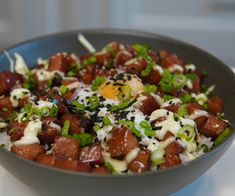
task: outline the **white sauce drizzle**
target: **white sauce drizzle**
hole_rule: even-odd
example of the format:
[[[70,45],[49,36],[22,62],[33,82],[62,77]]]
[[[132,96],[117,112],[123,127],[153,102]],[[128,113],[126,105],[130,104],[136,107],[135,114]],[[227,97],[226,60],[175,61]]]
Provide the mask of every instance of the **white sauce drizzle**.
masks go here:
[[[15,58],[15,65],[14,63],[15,72],[24,76],[26,76],[26,75],[29,71],[29,70],[22,56],[17,53],[14,54]]]
[[[25,98],[29,97],[31,96],[31,92],[27,89],[23,88],[19,88],[12,90],[10,93],[10,100],[13,106],[13,107],[17,107],[19,104],[19,100]]]
[[[172,99],[163,103],[161,106],[161,108],[164,108],[170,106],[181,104],[182,102],[179,98],[176,98]]]
[[[171,73],[175,71],[178,71],[182,73],[184,71],[182,66],[178,65],[179,64],[174,64],[174,65],[168,68],[168,69]]]
[[[192,120],[194,120],[200,117],[206,116],[204,117],[209,117],[209,115],[207,111],[201,110],[195,110],[191,115],[190,114],[188,118]]]

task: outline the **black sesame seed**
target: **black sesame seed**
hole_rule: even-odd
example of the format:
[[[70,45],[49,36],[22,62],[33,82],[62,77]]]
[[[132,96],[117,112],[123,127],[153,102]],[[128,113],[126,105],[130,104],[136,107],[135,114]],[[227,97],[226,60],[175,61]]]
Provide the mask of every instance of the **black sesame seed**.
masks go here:
[[[132,121],[136,120],[135,119],[135,117],[133,116],[129,119]]]

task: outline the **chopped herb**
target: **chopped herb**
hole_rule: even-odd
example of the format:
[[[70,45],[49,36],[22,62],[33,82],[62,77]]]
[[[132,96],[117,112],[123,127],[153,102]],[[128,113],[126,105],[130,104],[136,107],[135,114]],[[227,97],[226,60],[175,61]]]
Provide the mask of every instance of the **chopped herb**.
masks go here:
[[[164,100],[167,101],[168,101],[177,97],[169,95],[164,95]]]
[[[62,136],[67,137],[69,135],[70,121],[69,120],[65,120],[64,124],[61,130],[61,134]]]
[[[204,77],[208,76],[208,71],[206,70],[205,70],[201,71],[201,72]]]
[[[117,94],[117,98],[121,101],[129,101],[131,97],[131,89],[129,85],[123,84],[125,85],[120,86],[119,89],[119,93]]]
[[[160,83],[161,88],[164,92],[169,93],[171,93],[173,88],[172,81],[172,76],[169,71],[170,70],[164,69],[163,72],[162,77]]]
[[[80,146],[82,147],[87,146],[92,144],[94,140],[94,136],[88,133],[82,133],[78,134],[74,134],[73,133],[72,138],[80,141]]]
[[[48,79],[47,86],[49,88],[51,88],[53,83],[54,82],[50,79],[49,81]]]
[[[7,112],[8,110],[8,108],[4,107],[2,109],[3,112]]]
[[[109,171],[111,174],[117,174],[117,172],[114,168],[109,162],[105,162],[104,165]]]
[[[201,147],[202,148],[204,153],[207,153],[209,150],[208,146],[206,144],[202,144]]]
[[[177,74],[173,76],[172,81],[173,87],[176,89],[182,88],[186,83],[187,82],[187,78],[182,74]]]
[[[177,134],[177,137],[184,139],[187,141],[189,141],[194,137],[195,133],[194,127],[190,125],[185,125],[180,129],[179,130]]]
[[[87,107],[83,104],[82,104],[75,100],[74,99],[71,103],[72,106],[76,106],[74,107],[78,110],[84,111],[86,108]]]
[[[89,108],[91,109],[89,110],[94,110],[98,108],[99,106],[99,98],[96,96],[92,96],[88,98],[88,99],[90,103]]]
[[[30,70],[27,74],[27,80],[24,84],[23,82],[23,87],[29,89],[34,89],[36,85],[36,81],[34,77],[34,76]]]
[[[185,104],[181,105],[178,109],[178,115],[182,117],[184,117],[188,115],[187,105]]]
[[[147,93],[156,93],[157,89],[157,86],[156,85],[152,85],[146,84],[148,85],[144,85],[144,91]]]
[[[105,80],[105,78],[101,76],[97,76],[92,82],[91,86],[91,90],[94,91],[96,91],[101,84],[103,84],[103,83]]]
[[[191,80],[195,80],[197,77],[197,75],[192,73],[189,73],[185,75],[186,78]]]
[[[93,125],[93,128],[95,132],[101,129],[101,126],[97,123],[96,122],[94,127]]]
[[[121,120],[117,121],[121,124],[126,125],[136,137],[141,137],[140,131],[139,130],[135,128],[135,123],[131,121]]]
[[[83,63],[84,65],[88,65],[96,62],[96,57],[94,56],[93,56],[89,57],[89,58],[84,60]]]
[[[188,94],[184,94],[179,97],[181,99],[182,103],[186,103],[190,101],[191,101],[192,98],[190,94],[186,93]]]
[[[68,88],[66,86],[62,85],[61,85],[59,89],[62,95],[65,95],[68,90]]]
[[[58,111],[58,107],[57,109],[56,105],[53,104],[51,110],[50,108],[49,115],[52,117],[57,116]]]
[[[104,117],[103,120],[104,125],[107,126],[111,125],[112,124],[109,118],[108,117]]]
[[[213,144],[214,146],[218,146],[220,144],[231,134],[232,130],[229,128],[225,128],[225,130],[221,133],[219,135],[215,140]]]

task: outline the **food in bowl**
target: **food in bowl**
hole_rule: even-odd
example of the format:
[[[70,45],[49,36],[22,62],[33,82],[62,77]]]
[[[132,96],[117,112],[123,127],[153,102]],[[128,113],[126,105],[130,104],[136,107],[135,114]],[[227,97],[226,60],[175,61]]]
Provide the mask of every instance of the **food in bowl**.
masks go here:
[[[12,71],[4,71],[0,73],[0,96],[1,140],[4,146],[12,152],[19,156],[48,166],[80,172],[89,172],[103,174],[141,173],[142,172],[166,169],[194,159],[209,151],[215,146],[219,145],[231,132],[228,121],[223,119],[222,102],[220,97],[213,95],[214,86],[207,87],[202,83],[208,73],[204,70],[198,70],[194,64],[188,64],[181,59],[177,55],[165,50],[153,51],[147,46],[141,44],[125,45],[117,42],[113,42],[104,47],[101,51],[96,52],[92,45],[81,35],[80,40],[90,53],[78,56],[64,52],[55,54],[46,59],[38,59],[37,65],[32,69],[28,68],[24,60],[19,54],[15,53],[15,62]]]

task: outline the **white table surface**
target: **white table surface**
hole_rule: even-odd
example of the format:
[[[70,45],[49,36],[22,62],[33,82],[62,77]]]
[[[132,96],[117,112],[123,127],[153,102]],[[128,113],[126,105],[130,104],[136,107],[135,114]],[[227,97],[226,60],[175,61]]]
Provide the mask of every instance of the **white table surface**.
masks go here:
[[[228,150],[216,164],[203,175],[195,181],[190,184],[177,192],[172,194],[171,196],[191,195],[196,196],[235,196],[235,140]],[[29,187],[25,185],[10,174],[6,170],[0,166],[0,196],[10,196],[14,195],[21,196],[41,196]]]

